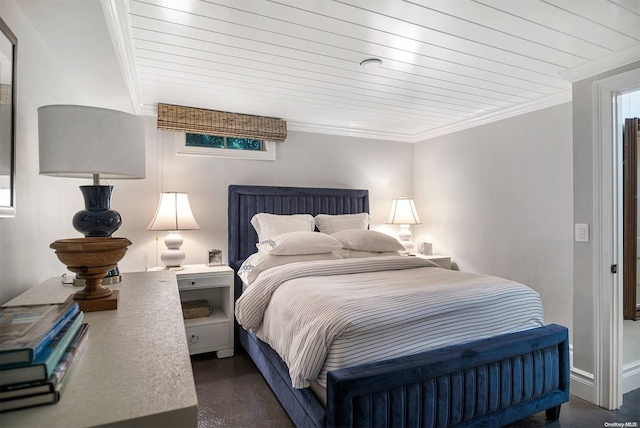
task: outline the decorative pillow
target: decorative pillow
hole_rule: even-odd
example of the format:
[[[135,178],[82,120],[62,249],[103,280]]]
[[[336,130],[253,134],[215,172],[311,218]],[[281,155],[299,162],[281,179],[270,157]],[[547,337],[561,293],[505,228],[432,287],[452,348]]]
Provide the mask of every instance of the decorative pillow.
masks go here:
[[[348,250],[348,254],[345,258],[351,258],[349,259],[357,258],[372,257],[395,256],[402,256],[402,253],[398,251],[374,252],[368,251]]]
[[[314,232],[291,232],[281,234],[260,242],[255,245],[262,252],[272,255],[300,255],[328,253],[342,248],[340,241],[333,237],[322,233]]]
[[[261,252],[257,252],[248,257],[238,270],[238,275],[245,284],[249,285],[255,280],[260,273],[271,268],[291,263],[321,260],[337,260],[343,258],[334,253],[315,254],[291,256],[271,255]]]
[[[405,251],[404,247],[394,238],[390,236],[380,232],[369,230],[346,230],[330,235],[332,236],[340,241],[343,247],[352,250],[375,252],[400,251]]]
[[[250,221],[257,233],[258,237],[258,241],[263,241],[283,233],[299,231],[304,231],[313,232],[315,228],[315,222],[312,216],[308,214],[279,215],[263,213],[259,213],[254,215]]]
[[[370,222],[369,213],[358,213],[360,214],[332,215],[319,214],[315,216],[315,224],[320,232],[328,234],[331,234],[345,230],[360,229],[368,229]]]

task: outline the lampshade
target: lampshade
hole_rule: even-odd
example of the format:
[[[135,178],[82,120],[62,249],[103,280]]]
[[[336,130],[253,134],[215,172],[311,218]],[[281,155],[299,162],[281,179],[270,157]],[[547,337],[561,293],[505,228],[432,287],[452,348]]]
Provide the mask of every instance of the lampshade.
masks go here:
[[[188,194],[184,193],[169,192],[167,193],[162,193],[156,214],[147,228],[149,230],[158,230],[171,231],[190,230],[201,229],[193,216],[188,199]]]
[[[101,108],[73,105],[50,105],[38,108],[39,148],[40,174],[64,177],[91,178],[95,173],[109,179],[138,179],[145,178],[145,140],[143,119],[134,115],[118,111]]]
[[[86,208],[76,213],[72,221],[73,227],[87,238],[109,238],[122,225],[122,216],[110,207],[113,185],[100,185],[100,177],[111,179],[138,179],[145,178],[146,169],[145,160],[145,137],[143,120],[135,115],[113,110],[95,107],[72,105],[51,105],[38,108],[39,156],[40,174],[60,177],[93,178],[93,186],[80,186]],[[116,266],[108,272],[101,284],[109,284],[120,281],[119,268]],[[87,299],[97,298],[94,293],[90,295]],[[79,276],[78,280],[85,280]]]
[[[422,224],[417,213],[413,199],[397,198],[399,199],[393,199],[391,210],[387,219],[384,223],[391,224],[409,225],[416,224]]]

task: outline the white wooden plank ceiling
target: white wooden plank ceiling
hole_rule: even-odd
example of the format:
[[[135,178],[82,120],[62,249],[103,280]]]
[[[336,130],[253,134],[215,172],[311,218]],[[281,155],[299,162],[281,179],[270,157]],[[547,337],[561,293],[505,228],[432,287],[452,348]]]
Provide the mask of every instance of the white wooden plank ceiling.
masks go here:
[[[279,117],[288,121],[291,129],[316,129],[328,132],[412,141],[466,121],[550,99],[568,95],[571,85],[557,74],[640,45],[640,0],[452,0],[131,0],[127,3],[128,35],[140,105],[147,109],[160,102],[249,114]],[[368,58],[381,58],[382,66],[372,69],[361,67],[360,62]]]

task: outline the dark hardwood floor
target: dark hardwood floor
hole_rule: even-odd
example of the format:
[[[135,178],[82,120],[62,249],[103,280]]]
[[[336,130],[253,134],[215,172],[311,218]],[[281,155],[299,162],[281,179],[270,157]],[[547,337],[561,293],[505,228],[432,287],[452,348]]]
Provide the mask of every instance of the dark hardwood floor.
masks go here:
[[[293,427],[293,424],[247,354],[242,353],[231,358],[217,360],[214,353],[192,356],[192,362],[199,405],[198,428],[221,427]],[[568,403],[563,404],[559,420],[551,422],[546,419],[544,411],[510,425],[509,428],[527,428],[542,427],[565,428],[632,428],[640,425],[640,389],[628,393],[624,397],[624,404],[619,410],[613,411],[606,410],[573,396]],[[626,422],[632,423],[625,427]]]

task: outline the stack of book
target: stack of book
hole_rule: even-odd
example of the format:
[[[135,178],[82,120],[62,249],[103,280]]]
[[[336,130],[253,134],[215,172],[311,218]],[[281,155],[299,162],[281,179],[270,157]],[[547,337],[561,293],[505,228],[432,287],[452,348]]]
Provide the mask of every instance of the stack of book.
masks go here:
[[[84,315],[71,295],[64,303],[0,307],[0,412],[47,404],[56,403],[69,376],[69,371],[85,344],[89,325],[83,322]]]

